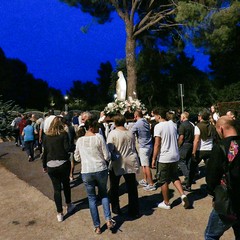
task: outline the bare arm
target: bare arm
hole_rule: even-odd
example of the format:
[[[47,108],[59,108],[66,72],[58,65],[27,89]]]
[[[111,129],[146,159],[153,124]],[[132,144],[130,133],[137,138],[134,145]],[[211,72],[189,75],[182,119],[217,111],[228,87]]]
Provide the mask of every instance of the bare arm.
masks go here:
[[[196,135],[194,136],[193,149],[192,153],[195,157],[196,153],[200,140],[200,135]]]
[[[183,143],[184,139],[184,135],[180,135],[178,139],[178,147],[180,147]]]
[[[152,163],[152,168],[155,168],[156,166],[156,160],[158,155],[159,155],[161,144],[161,138],[157,136],[156,135],[155,140],[153,152]]]

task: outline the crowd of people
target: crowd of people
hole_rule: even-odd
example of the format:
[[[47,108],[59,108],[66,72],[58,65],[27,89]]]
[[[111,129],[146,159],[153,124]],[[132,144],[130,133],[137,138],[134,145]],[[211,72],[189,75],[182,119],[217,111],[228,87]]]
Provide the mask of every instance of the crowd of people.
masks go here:
[[[37,119],[35,115],[18,115],[14,120],[13,128],[16,146],[20,146],[26,153],[29,162],[34,161],[34,153],[37,149],[41,155],[43,166],[43,171],[47,173],[52,181],[58,221],[62,222],[64,218],[61,190],[63,190],[68,213],[74,212],[75,206],[71,200],[71,193],[70,182],[74,180],[74,166],[76,162],[81,162],[81,176],[88,196],[89,206],[95,233],[101,234],[101,226],[97,204],[100,198],[102,205],[107,228],[112,230],[116,223],[112,218],[112,213],[122,215],[119,199],[119,186],[121,175],[125,179],[128,197],[128,216],[134,219],[139,217],[141,213],[138,201],[138,184],[142,186],[145,191],[155,191],[160,187],[163,199],[157,206],[162,209],[171,210],[169,194],[169,183],[173,183],[177,190],[184,208],[190,208],[187,192],[192,192],[192,185],[197,179],[199,172],[198,166],[201,161],[205,162],[207,189],[208,193],[214,196],[214,188],[220,184],[223,172],[219,164],[225,160],[224,155],[217,146],[223,143],[228,154],[232,141],[237,144],[233,146],[238,151],[240,144],[239,126],[236,119],[236,113],[229,111],[221,117],[213,105],[210,109],[202,109],[198,114],[196,123],[189,120],[190,113],[186,111],[181,112],[178,116],[175,112],[156,107],[151,113],[151,117],[145,118],[141,110],[137,110],[132,114],[133,122],[129,123],[125,116],[118,114],[110,119],[102,113],[97,117],[89,112],[75,113],[71,119],[63,113],[57,116],[51,111],[42,118]],[[235,221],[230,221],[225,219],[213,209],[205,233],[205,240],[219,239],[228,228],[233,227],[236,239],[240,239],[240,203],[234,200],[236,217]],[[233,172],[235,184],[234,196],[239,196],[240,172]],[[136,175],[142,168],[143,179],[137,181]],[[154,177],[151,169],[157,169]],[[238,156],[235,150],[235,154],[231,161]],[[181,173],[183,177],[181,182],[179,177]],[[106,186],[109,180],[109,192]],[[215,156],[222,156],[220,159]]]

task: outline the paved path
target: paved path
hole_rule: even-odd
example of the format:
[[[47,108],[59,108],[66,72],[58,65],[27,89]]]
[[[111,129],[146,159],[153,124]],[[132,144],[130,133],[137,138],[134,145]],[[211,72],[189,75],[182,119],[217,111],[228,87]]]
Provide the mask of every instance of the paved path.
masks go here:
[[[101,235],[97,235],[93,232],[93,228],[84,187],[79,179],[73,182],[72,187],[72,199],[77,205],[77,210],[73,215],[69,216],[61,223],[57,222],[51,182],[47,174],[42,173],[41,162],[38,158],[34,162],[28,163],[26,153],[22,151],[11,142],[0,143],[0,240],[43,240],[47,239],[51,240],[98,239],[123,239],[140,240],[144,239],[159,240],[202,240],[204,231],[211,208],[211,198],[206,195],[204,190],[205,186],[204,178],[199,179],[193,187],[196,191],[188,195],[193,208],[185,210],[181,205],[179,197],[172,185],[170,184],[173,207],[171,210],[164,210],[156,208],[156,204],[162,200],[160,189],[153,192],[146,192],[139,186],[139,200],[141,212],[141,217],[136,220],[128,219],[126,216],[120,217],[112,215],[117,222],[117,228],[114,232],[109,231],[103,226],[103,232]],[[123,211],[126,211],[127,197],[124,184],[122,184],[120,202]],[[225,240],[233,239],[233,233],[231,229],[221,238]],[[104,225],[102,206],[99,207],[102,225]],[[76,165],[76,177],[79,175],[80,165]],[[138,174],[138,179],[142,176]]]

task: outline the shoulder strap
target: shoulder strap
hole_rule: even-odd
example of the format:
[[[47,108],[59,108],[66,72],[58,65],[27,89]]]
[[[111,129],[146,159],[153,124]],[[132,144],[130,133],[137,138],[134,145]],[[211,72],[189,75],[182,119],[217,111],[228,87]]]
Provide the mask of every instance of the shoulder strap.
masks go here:
[[[231,188],[230,183],[230,179],[229,168],[230,164],[228,160],[228,158],[225,147],[223,144],[220,144],[219,146],[222,151],[223,151],[225,158],[225,162],[223,166],[224,172],[223,177],[222,175],[222,179],[225,183],[228,189],[230,189]]]
[[[222,150],[223,151],[226,158],[226,164],[224,164],[224,177],[226,181],[227,186],[230,190],[231,188],[231,178],[230,169],[235,167],[236,161],[239,161],[240,153],[240,145],[233,140],[230,143],[228,151],[228,153],[226,153],[226,150],[223,144],[221,144],[219,145]]]
[[[220,148],[223,152],[226,159],[226,164],[223,166],[229,165],[227,164],[228,162],[227,155],[225,147],[221,142],[219,145]]]

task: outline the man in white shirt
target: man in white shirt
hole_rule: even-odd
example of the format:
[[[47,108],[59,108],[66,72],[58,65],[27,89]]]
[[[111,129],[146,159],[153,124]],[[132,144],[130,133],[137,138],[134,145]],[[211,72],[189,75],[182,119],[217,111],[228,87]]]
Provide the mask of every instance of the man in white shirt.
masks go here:
[[[189,184],[190,182],[189,190],[191,190],[191,185],[194,180],[194,177],[197,171],[198,164],[203,160],[204,160],[206,164],[209,158],[210,158],[211,152],[213,145],[214,136],[216,135],[216,131],[214,126],[209,122],[210,113],[207,109],[203,109],[203,110],[199,112],[198,117],[199,123],[195,126],[194,133],[194,138],[192,156],[190,171],[189,178]],[[187,190],[189,189],[184,189]]]
[[[184,208],[188,208],[189,204],[187,196],[185,195],[182,187],[181,182],[178,176],[178,168],[179,154],[177,138],[177,127],[175,123],[171,120],[167,121],[165,120],[166,116],[166,110],[156,109],[153,111],[156,121],[159,122],[154,129],[154,135],[155,139],[153,156],[152,161],[152,167],[155,167],[157,161],[158,161],[157,168],[158,181],[161,187],[161,191],[163,196],[163,201],[157,205],[158,207],[164,209],[171,209],[169,198],[169,183],[172,182],[180,194],[181,196],[182,204]]]

